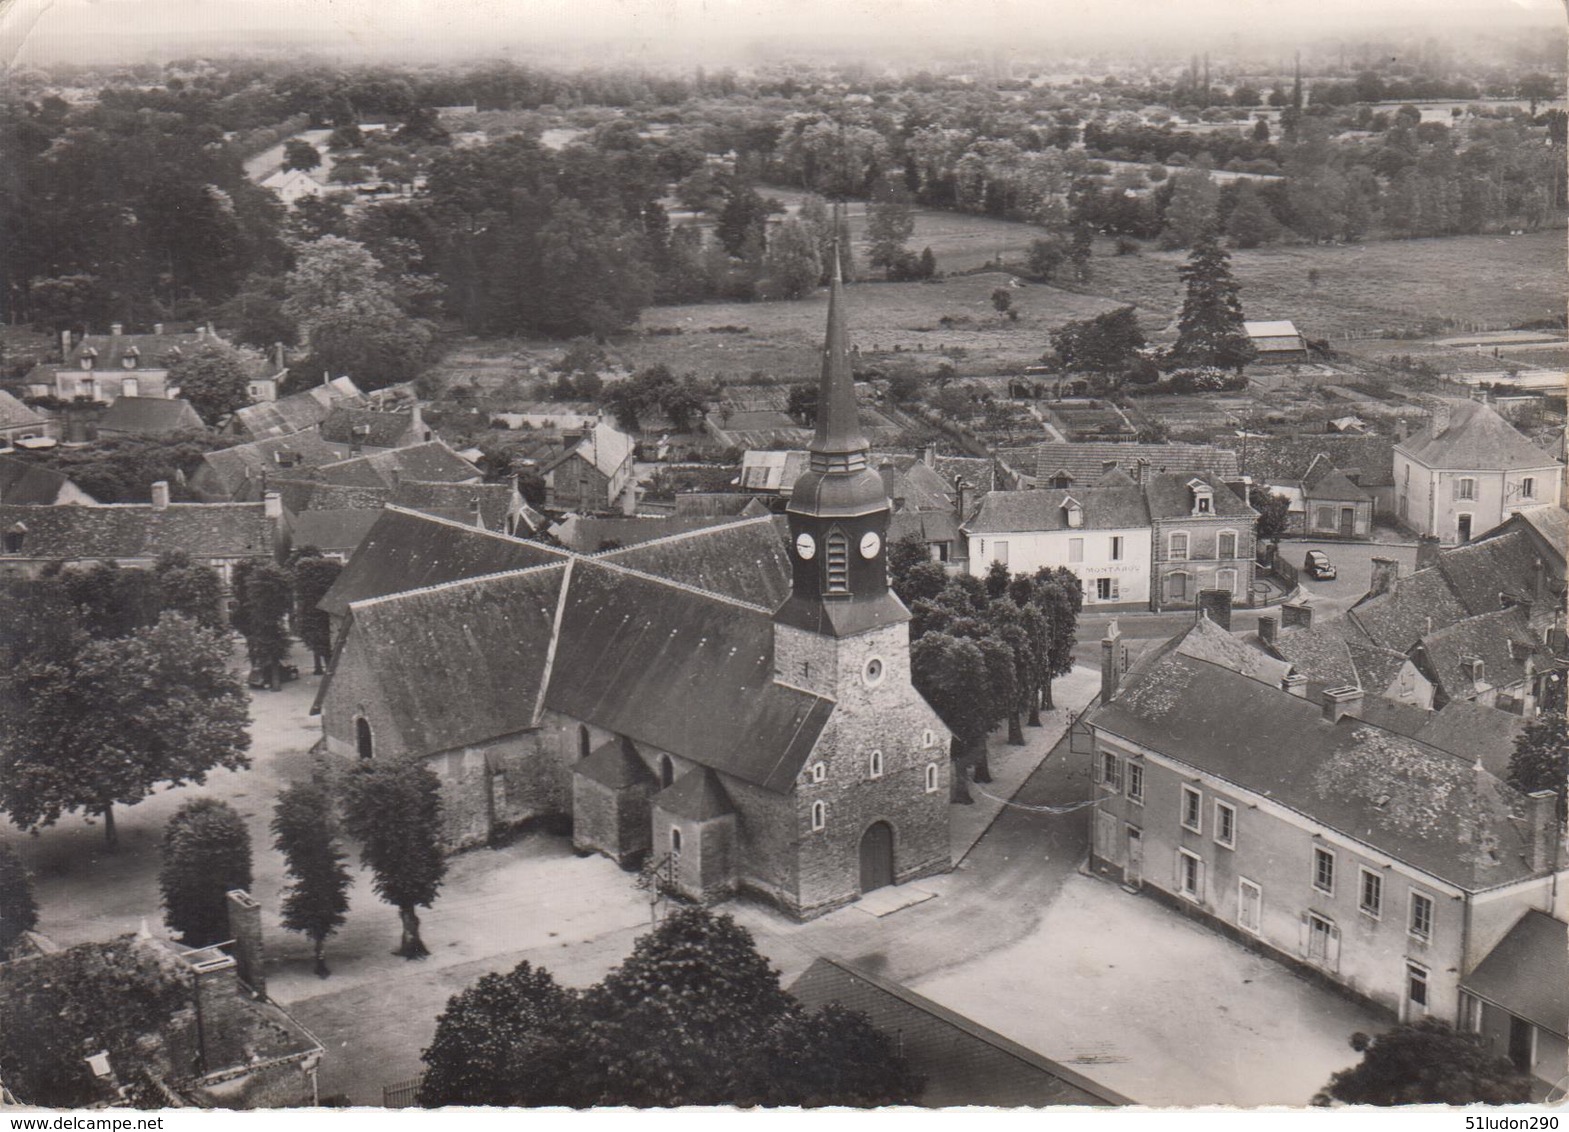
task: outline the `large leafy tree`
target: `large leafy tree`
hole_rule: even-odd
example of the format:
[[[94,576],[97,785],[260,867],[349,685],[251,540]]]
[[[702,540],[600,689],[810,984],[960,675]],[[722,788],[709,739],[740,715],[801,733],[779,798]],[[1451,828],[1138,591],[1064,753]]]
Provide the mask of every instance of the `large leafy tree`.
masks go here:
[[[1508,766],[1508,781],[1517,789],[1528,793],[1546,790],[1555,791],[1558,797],[1558,815],[1560,822],[1569,819],[1569,724],[1562,705],[1557,705],[1554,710],[1544,712],[1527,724],[1518,737]]]
[[[16,824],[28,830],[52,824],[64,813],[80,810],[103,818],[107,843],[115,844],[114,805],[136,805],[159,785],[201,784],[213,768],[241,769],[249,765],[248,711],[244,688],[229,667],[229,643],[178,614],[164,614],[156,624],[112,640],[93,641],[74,623],[67,604],[51,603],[52,624],[39,626],[39,611],[19,608],[35,595],[31,587],[11,586],[0,592],[10,662],[0,677],[0,805]]]
[[[295,782],[279,793],[271,825],[275,848],[284,856],[290,881],[283,894],[281,922],[285,929],[302,933],[312,941],[316,974],[324,978],[330,973],[323,956],[325,942],[344,922],[349,905],[347,892],[353,878],[344,863],[346,857],[334,834],[332,800],[325,789],[313,782]]]
[[[895,277],[911,255],[906,244],[914,233],[915,217],[913,203],[908,189],[898,179],[884,179],[874,188],[867,214],[867,238],[870,244],[868,260],[872,266],[883,268],[890,279]]]
[[[252,375],[260,369],[262,360],[211,336],[186,353],[169,368],[169,383],[179,387],[181,397],[188,401],[206,424],[215,425],[236,410],[250,403],[248,383]]]
[[[636,942],[632,954],[598,984],[580,992],[559,987],[548,973],[525,962],[507,975],[489,974],[451,1000],[423,1057],[428,1066],[419,1098],[422,1105],[466,1104],[658,1107],[679,1105],[868,1106],[910,1103],[920,1086],[888,1039],[863,1016],[834,1006],[810,1013],[780,988],[778,974],[757,951],[749,933],[730,918],[698,908],[682,908]]]
[[[403,937],[394,953],[408,959],[423,958],[430,953],[422,941],[417,908],[432,906],[448,867],[441,848],[441,785],[436,775],[419,761],[361,761],[343,779],[342,807],[346,832],[361,844],[361,862],[373,871],[373,888],[384,901],[398,909]]]
[[[1254,485],[1249,488],[1249,504],[1257,511],[1256,530],[1258,539],[1277,541],[1289,532],[1289,498],[1262,485]]]
[[[1051,333],[1052,346],[1064,366],[1070,370],[1116,375],[1126,372],[1133,364],[1146,344],[1133,307],[1125,306],[1087,319],[1070,321]]]
[[[653,297],[653,273],[638,253],[635,236],[623,227],[597,218],[575,201],[558,202],[549,221],[538,234],[541,269],[551,282],[539,295],[538,327],[547,333],[564,337],[579,334],[606,335],[632,324]]]
[[[1002,718],[995,701],[986,655],[976,641],[946,632],[931,631],[923,634],[911,648],[912,682],[952,734],[952,756],[959,769],[969,766],[975,760],[977,746],[984,745],[987,732]],[[964,773],[953,774],[954,801],[970,802]]]
[[[35,928],[38,921],[38,909],[31,876],[14,848],[7,843],[0,843],[0,960],[4,959],[23,934]]]
[[[222,584],[220,576],[214,568],[193,562],[184,551],[171,551],[159,556],[154,568],[160,607],[163,612],[176,613],[188,617],[206,629],[219,629],[223,626]]]
[[[159,886],[167,924],[189,947],[204,947],[230,938],[227,893],[233,889],[248,889],[252,882],[252,853],[249,834],[243,818],[230,804],[218,799],[199,797],[184,803],[168,821],[162,841]]]
[[[282,665],[289,655],[290,643],[287,620],[292,604],[292,591],[288,572],[271,561],[251,561],[240,564],[234,571],[234,594],[236,605],[232,623],[245,639],[250,666],[276,691],[282,684]]]
[[[797,299],[816,286],[823,273],[823,267],[813,235],[801,221],[792,218],[783,222],[774,233],[764,259],[763,268],[775,291],[784,298]]]
[[[322,164],[321,154],[313,145],[301,139],[292,139],[285,144],[283,169],[288,170],[299,170],[308,172],[317,168]]]
[[[1356,1066],[1337,1072],[1314,1102],[1375,1105],[1440,1104],[1452,1105],[1525,1103],[1531,1099],[1530,1079],[1518,1072],[1510,1062],[1490,1052],[1479,1035],[1457,1032],[1438,1018],[1424,1018],[1371,1038],[1361,1033],[1352,1035],[1351,1046],[1363,1054],[1363,1060]]]
[[[1244,329],[1239,286],[1231,274],[1229,253],[1221,246],[1213,231],[1207,231],[1195,243],[1187,261],[1177,272],[1187,290],[1178,322],[1178,337],[1172,351],[1173,359],[1180,364],[1240,369],[1257,353]]]
[[[319,604],[342,571],[342,564],[319,553],[302,553],[293,566],[294,606],[295,625],[302,642],[312,653],[315,675],[323,673],[323,662],[332,653],[331,625],[330,616],[319,608]]]
[[[0,964],[0,1002],[4,1003],[6,1021],[0,1028],[0,1076],[9,1092],[24,1104],[79,1109],[107,1099],[84,1056],[107,1049],[114,1065],[136,1064],[136,1045],[143,1036],[154,1035],[180,1010],[190,1005],[189,984],[159,959],[155,951],[128,935],[105,942],[84,944],[19,963]]]

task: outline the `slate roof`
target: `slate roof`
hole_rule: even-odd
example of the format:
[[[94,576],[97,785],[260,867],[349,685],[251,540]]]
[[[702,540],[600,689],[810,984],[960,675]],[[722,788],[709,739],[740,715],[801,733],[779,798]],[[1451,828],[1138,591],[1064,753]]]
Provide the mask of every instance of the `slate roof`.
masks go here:
[[[150,436],[156,436],[185,431],[204,431],[206,426],[189,401],[180,399],[123,396],[116,399],[104,412],[99,421],[99,429],[103,431]]]
[[[1207,445],[1173,444],[1142,444],[1131,442],[1091,442],[1085,443],[1049,442],[1035,446],[1036,460],[1033,468],[1021,467],[1021,471],[1034,475],[1040,483],[1046,484],[1061,470],[1073,476],[1073,487],[1079,487],[1101,478],[1106,461],[1113,462],[1130,475],[1136,474],[1140,457],[1146,460],[1149,473],[1210,473],[1222,477],[1234,477],[1240,472],[1236,452]]]
[[[1521,470],[1554,468],[1560,463],[1555,456],[1537,447],[1488,405],[1472,400],[1445,399],[1450,407],[1450,424],[1441,435],[1434,436],[1430,423],[1395,447],[1431,468],[1466,470]]]
[[[0,505],[0,529],[8,530],[21,521],[28,531],[21,551],[15,555],[0,553],[0,560],[76,560],[154,558],[166,551],[183,550],[196,559],[263,557],[274,553],[273,528],[260,503],[201,504],[175,503],[160,511],[147,504],[32,506]]]
[[[77,343],[66,360],[66,368],[76,370],[80,359],[88,350],[95,351],[94,371],[114,370],[133,374],[138,370],[165,369],[183,354],[206,341],[205,335],[195,333],[158,335],[150,334],[87,334]],[[123,361],[129,355],[138,359],[135,369],[124,369]]]
[[[1543,1029],[1561,1036],[1569,1035],[1569,924],[1537,909],[1528,909],[1470,974],[1461,980],[1462,988]]]
[[[1521,510],[1505,522],[1503,528],[1514,529],[1514,524],[1522,524],[1528,527],[1538,540],[1538,546],[1552,556],[1561,575],[1564,566],[1566,551],[1569,546],[1569,511],[1555,505],[1546,505]],[[1492,535],[1482,537],[1482,542],[1491,541]],[[1508,530],[1500,530],[1500,536]]]
[[[776,609],[790,594],[792,567],[788,554],[788,523],[782,516],[767,515],[677,535],[602,554],[600,559],[768,609]]]
[[[262,478],[278,475],[297,477],[301,469],[325,465],[342,459],[348,453],[344,446],[330,444],[312,431],[253,442],[205,453],[201,467],[193,478],[193,485],[206,494],[217,494],[229,499],[244,494],[259,495]],[[298,460],[292,463],[280,462],[280,454],[287,460]]]
[[[567,548],[583,554],[596,554],[609,543],[619,544],[616,549],[732,522],[731,517],[694,515],[678,516],[583,516],[571,514],[551,528],[551,534]]]
[[[883,480],[885,491],[895,510],[926,511],[947,511],[953,508],[955,490],[940,474],[914,457],[906,455],[878,457],[874,455],[872,461]]]
[[[1371,498],[1370,494],[1346,477],[1325,454],[1318,454],[1301,482],[1304,496],[1310,499],[1343,502],[1368,502]]]
[[[1150,527],[1150,518],[1143,489],[1130,485],[1102,487],[1088,485],[1078,489],[1040,489],[1012,492],[991,492],[983,499],[976,513],[964,526],[971,534],[988,535],[1018,532],[1039,532],[1080,529],[1087,530],[1115,530]],[[1082,511],[1082,525],[1078,528],[1069,527],[1067,505],[1070,500],[1078,503]]]
[[[676,817],[699,822],[708,821],[736,813],[734,805],[715,772],[705,766],[698,766],[688,772],[670,786],[653,797],[653,804],[663,811]]]
[[[1419,666],[1450,699],[1461,699],[1475,696],[1486,687],[1507,688],[1527,680],[1527,661],[1539,647],[1531,634],[1525,612],[1517,607],[1472,617],[1422,637],[1419,643]],[[1483,660],[1482,680],[1474,683],[1463,661],[1468,656]]]
[[[993,460],[986,458],[936,455],[935,460],[935,469],[952,491],[957,492],[957,481],[962,478],[966,484],[967,497],[973,500],[1000,487],[995,481],[996,466]],[[1033,463],[1024,471],[1033,475]]]
[[[545,701],[551,708],[661,750],[677,753],[723,773],[776,792],[788,792],[812,750],[833,707],[831,700],[773,682],[773,625],[768,609],[739,603],[596,560],[576,560],[557,636],[555,659]]]
[[[363,446],[388,449],[401,446],[415,423],[413,415],[407,412],[387,411],[340,404],[334,404],[320,423],[320,432],[323,438],[335,443],[351,444],[357,439]],[[356,438],[355,429],[363,429],[364,433]]]
[[[1501,595],[1530,598],[1534,590],[1534,565],[1538,558],[1536,549],[1526,531],[1513,531],[1495,538],[1442,550],[1439,554],[1437,567],[1460,603],[1473,615],[1501,609]],[[1562,578],[1552,578],[1552,588],[1562,590]]]
[[[511,484],[461,483],[432,483],[403,479],[392,493],[390,502],[414,510],[454,513],[465,517],[472,516],[477,503],[482,522],[490,530],[503,530],[516,502],[516,490]]]
[[[1530,722],[1525,717],[1472,701],[1455,699],[1436,712],[1425,713],[1423,724],[1413,736],[1438,748],[1478,760],[1487,770],[1501,778],[1506,778],[1517,738]]]
[[[540,688],[548,676],[549,646],[566,565],[554,564],[355,602],[347,647],[364,650],[363,661],[374,670],[380,695],[393,720],[402,747],[406,754],[421,756],[478,743],[533,727]],[[352,559],[343,576],[355,568]]]
[[[1248,442],[1246,466],[1242,470],[1257,482],[1278,483],[1301,481],[1318,455],[1325,453],[1334,465],[1364,488],[1393,486],[1393,442],[1391,438],[1370,434],[1364,435],[1324,434],[1292,437],[1251,437]]]
[[[295,517],[292,530],[292,542],[297,547],[314,546],[325,552],[339,553],[352,552],[364,540],[379,518],[379,511],[368,509],[317,509],[303,512]]]
[[[657,781],[637,752],[634,743],[623,737],[613,737],[597,747],[587,756],[575,764],[572,771],[617,791],[638,784],[655,785]]]
[[[560,562],[567,558],[561,551],[539,544],[390,506],[377,514],[379,518],[318,606],[335,617],[346,612],[350,603],[471,578]]]
[[[968,1106],[1022,1107],[1131,1105],[1138,1102],[1111,1090],[889,979],[835,959],[818,958],[790,985],[789,992],[812,1011],[832,1003],[865,1014],[879,1031],[898,1038],[902,1054],[923,1081],[919,1104],[933,1108]]]
[[[1351,684],[1361,686],[1355,677],[1357,670],[1343,632],[1344,626],[1332,619],[1304,629],[1287,630],[1278,633],[1273,649],[1297,671],[1311,680],[1327,686]],[[1367,685],[1370,690],[1379,690]]]
[[[1451,590],[1441,571],[1434,566],[1400,578],[1387,593],[1363,600],[1351,608],[1347,615],[1353,624],[1373,642],[1385,648],[1405,651],[1425,634],[1464,620],[1469,614]]]
[[[1200,616],[1189,630],[1182,634],[1175,647],[1178,654],[1220,665],[1227,669],[1277,688],[1292,666],[1253,648],[1205,616]]]
[[[19,505],[50,505],[56,503],[62,491],[72,485],[72,481],[63,474],[29,460],[0,456],[0,503]]]
[[[236,410],[229,425],[235,432],[254,440],[288,435],[313,428],[325,420],[334,403],[358,404],[364,399],[349,377],[340,377],[330,382],[269,402],[261,402]]]
[[[26,404],[7,391],[0,390],[0,429],[13,429],[48,424],[49,418]]]
[[[963,545],[963,537],[957,517],[950,511],[904,511],[891,514],[887,540],[891,543],[912,535],[924,543],[952,543],[960,550]]]
[[[481,472],[441,441],[435,440],[405,447],[390,449],[321,465],[317,475],[325,482],[344,485],[393,487],[401,479],[429,482],[459,483],[480,480]]]
[[[1217,474],[1165,473],[1145,476],[1142,487],[1150,520],[1231,518],[1251,522],[1258,513],[1234,493]],[[1188,485],[1195,479],[1203,481],[1213,490],[1213,515],[1194,516],[1193,511],[1194,490]]]
[[[1476,891],[1531,877],[1523,796],[1471,762],[1369,722],[1349,717],[1330,724],[1319,705],[1217,664],[1182,654],[1178,638],[1138,660],[1113,699],[1093,711],[1091,724],[1291,809],[1318,823],[1465,890]]]
[[[298,478],[268,477],[268,489],[278,492],[285,508],[297,515],[309,510],[339,510],[362,509],[378,510],[391,500],[393,492],[391,488],[331,484],[305,477]],[[304,475],[310,474],[313,469],[300,469]]]

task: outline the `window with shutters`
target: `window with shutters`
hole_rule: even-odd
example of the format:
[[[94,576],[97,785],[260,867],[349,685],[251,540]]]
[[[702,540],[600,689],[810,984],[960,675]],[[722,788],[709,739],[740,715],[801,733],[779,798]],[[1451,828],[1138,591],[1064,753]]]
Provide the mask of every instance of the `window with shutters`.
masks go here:
[[[1257,934],[1261,929],[1262,891],[1261,886],[1246,878],[1238,878],[1238,926],[1247,931]]]
[[[1187,560],[1189,552],[1189,536],[1187,532],[1178,531],[1170,533],[1168,543],[1168,558],[1172,560]]]
[[[1338,966],[1340,931],[1332,921],[1315,913],[1306,913],[1304,917],[1303,953],[1310,962],[1332,970]]]
[[[849,547],[848,540],[842,532],[836,530],[830,533],[826,541],[825,557],[826,573],[826,590],[830,593],[849,593],[848,579]]]
[[[1238,573],[1235,569],[1223,569],[1217,571],[1215,588],[1235,595],[1237,591]]]
[[[1068,559],[1070,563],[1081,563],[1084,559],[1084,538],[1070,538],[1068,541]]]
[[[993,548],[992,561],[1006,565],[1009,563],[1009,542],[1004,540],[994,541]]]
[[[1237,557],[1238,534],[1233,531],[1224,531],[1219,534],[1218,539],[1217,557],[1223,559],[1231,559]]]
[[[1109,559],[1112,561],[1119,561],[1123,559],[1124,555],[1124,536],[1111,536],[1110,543]]]
[[[1534,477],[1523,477],[1520,483],[1520,494],[1523,499],[1533,499],[1535,496],[1535,481]]]
[[[1120,758],[1112,752],[1102,752],[1101,783],[1115,790],[1121,790],[1122,778],[1121,771],[1122,763]]]
[[[1471,477],[1461,477],[1454,481],[1455,487],[1454,498],[1458,500],[1474,500],[1476,496],[1476,480]]]
[[[1236,824],[1236,808],[1229,803],[1217,800],[1215,804],[1215,823],[1214,838],[1218,845],[1228,848],[1235,848]]]
[[[1097,578],[1096,583],[1096,600],[1101,601],[1110,601],[1117,600],[1120,595],[1119,579],[1114,578]]]
[[[1126,794],[1130,801],[1141,804],[1144,800],[1144,773],[1142,765],[1130,760],[1126,765]]]
[[[1412,890],[1410,898],[1408,929],[1410,935],[1424,942],[1431,942],[1434,924],[1434,900],[1428,895]]]
[[[1178,849],[1177,854],[1178,880],[1178,891],[1183,897],[1196,901],[1201,901],[1203,896],[1203,861],[1199,856],[1185,849]]]
[[[1182,787],[1181,808],[1181,825],[1186,829],[1196,832],[1201,832],[1202,820],[1202,796],[1199,790],[1185,785]]]

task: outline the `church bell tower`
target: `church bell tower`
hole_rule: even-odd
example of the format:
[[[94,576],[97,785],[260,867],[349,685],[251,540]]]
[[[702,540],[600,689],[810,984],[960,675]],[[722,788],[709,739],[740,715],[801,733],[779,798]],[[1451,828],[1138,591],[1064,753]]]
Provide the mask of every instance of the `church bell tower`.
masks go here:
[[[842,279],[836,246],[817,406],[815,435],[809,445],[809,467],[794,484],[787,510],[793,592],[773,617],[777,626],[839,640],[908,621],[909,613],[888,587],[886,539],[891,507],[880,475],[869,464],[868,442],[861,433],[847,343]]]

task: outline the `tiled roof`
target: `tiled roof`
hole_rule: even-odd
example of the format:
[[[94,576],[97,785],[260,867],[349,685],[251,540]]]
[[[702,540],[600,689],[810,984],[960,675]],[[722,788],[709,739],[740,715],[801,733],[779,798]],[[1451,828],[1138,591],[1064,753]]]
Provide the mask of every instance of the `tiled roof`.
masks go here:
[[[1461,982],[1462,988],[1541,1028],[1563,1037],[1569,1034],[1569,924],[1534,908],[1525,912],[1487,956]]]
[[[1251,437],[1248,442],[1245,468],[1240,469],[1258,482],[1283,483],[1302,480],[1318,454],[1325,453],[1335,466],[1363,487],[1393,486],[1393,440],[1376,435],[1348,435],[1324,434],[1292,437]]]
[[[391,715],[402,753],[419,756],[478,743],[533,727],[541,684],[547,677],[549,646],[566,567],[558,564],[395,594],[384,599],[355,602],[346,650],[353,649],[374,672],[380,696]],[[343,576],[354,571],[352,560]]]
[[[630,740],[618,736],[606,741],[574,765],[573,772],[616,790],[640,784],[654,785],[657,781],[637,752],[635,746]]]
[[[1441,550],[1438,557],[1438,569],[1461,604],[1472,614],[1496,611],[1502,607],[1501,595],[1508,595],[1513,599],[1532,597],[1535,589],[1534,567],[1539,558],[1529,535],[1523,531],[1514,531],[1492,539]],[[1543,579],[1560,591],[1563,586],[1561,578]]]
[[[1450,409],[1450,423],[1443,433],[1433,436],[1431,422],[1396,447],[1430,468],[1466,470],[1512,470],[1549,469],[1559,464],[1555,456],[1537,447],[1488,405],[1477,401],[1447,399]]]
[[[929,1109],[968,1106],[1020,1107],[1133,1105],[1136,1101],[1101,1086],[1074,1069],[1054,1062],[969,1018],[870,971],[835,959],[818,958],[789,986],[790,993],[812,1011],[833,1004],[865,1014],[880,1032],[898,1037],[903,1056],[923,1082],[918,1102]]]
[[[156,334],[87,334],[74,346],[67,360],[67,368],[75,370],[81,357],[89,351],[94,351],[94,371],[112,370],[118,372],[124,369],[123,362],[128,355],[137,359],[136,369],[166,369],[182,355],[206,341],[204,334]],[[134,373],[134,369],[125,372]]]
[[[600,559],[769,609],[776,609],[790,594],[792,568],[788,555],[788,525],[782,516],[765,515],[678,535],[603,554]]]
[[[872,461],[883,479],[885,491],[895,510],[924,511],[947,511],[953,508],[955,490],[938,472],[911,456],[890,456],[879,457],[874,454]]]
[[[1372,497],[1335,467],[1327,455],[1319,454],[1314,460],[1302,482],[1303,493],[1308,499],[1354,502],[1366,502]]]
[[[352,444],[357,440],[366,447],[395,448],[403,443],[414,424],[414,417],[408,412],[386,411],[335,403],[320,424],[320,432],[323,438],[335,443]],[[358,429],[365,430],[357,437]]]
[[[736,812],[733,803],[716,774],[706,766],[697,766],[654,797],[653,803],[663,811],[677,817],[698,822],[713,820]]]
[[[205,494],[233,498],[242,494],[258,495],[262,478],[274,476],[297,477],[301,469],[326,465],[343,459],[347,452],[344,446],[330,444],[312,431],[287,436],[252,442],[206,453],[192,485]]]
[[[363,398],[347,377],[269,402],[262,402],[239,409],[233,415],[230,426],[239,434],[254,440],[288,435],[314,427],[324,421],[334,403],[358,404]]]
[[[739,603],[596,560],[573,562],[572,577],[556,641],[556,651],[546,702],[557,711],[776,792],[787,792],[810,754],[834,706],[831,700],[773,682],[773,625],[769,610]]]
[[[952,512],[928,511],[924,512],[904,511],[891,514],[887,540],[891,543],[912,535],[925,544],[948,542],[961,545],[963,538],[957,516]]]
[[[1144,477],[1143,490],[1148,513],[1152,520],[1230,518],[1252,522],[1257,513],[1216,475],[1207,473],[1150,474]],[[1213,500],[1213,515],[1195,516],[1193,512],[1194,502],[1194,489],[1189,485],[1195,480],[1200,480],[1211,488]]]
[[[268,477],[268,489],[278,492],[286,509],[297,515],[309,510],[339,510],[362,509],[378,510],[392,500],[392,489],[384,487],[363,487],[325,483],[315,479],[305,478],[315,469],[301,469],[301,478]]]
[[[265,517],[261,503],[198,504],[177,502],[159,511],[150,504],[118,504],[99,506],[0,506],[0,529],[10,530],[18,521],[25,525],[27,534],[19,554],[0,554],[0,559],[71,560],[151,558],[167,551],[185,551],[196,559],[270,556],[274,551],[272,523]]]
[[[634,448],[634,441],[632,437],[622,432],[608,421],[601,420],[593,426],[574,447],[558,456],[545,468],[547,472],[575,454],[585,459],[607,478],[613,476],[632,455]]]
[[[8,392],[0,389],[0,428],[7,429],[44,425],[49,419]]]
[[[396,508],[385,509],[318,607],[335,616],[343,614],[350,603],[471,578],[564,561],[564,553],[540,544]]]
[[[1358,629],[1379,646],[1400,651],[1408,650],[1421,636],[1465,619],[1469,612],[1455,597],[1439,568],[1431,567],[1399,579],[1388,592],[1362,601],[1350,609],[1348,616]]]
[[[343,553],[354,551],[378,521],[380,511],[367,509],[329,509],[325,510],[309,510],[295,516],[292,532],[293,543],[297,547],[313,546],[325,552]]]
[[[1472,701],[1454,700],[1435,712],[1426,713],[1423,725],[1415,734],[1416,738],[1444,750],[1479,761],[1491,773],[1506,779],[1517,739],[1529,722],[1525,717]]]
[[[1205,616],[1200,616],[1189,630],[1182,634],[1175,647],[1177,654],[1213,663],[1273,687],[1278,687],[1291,668],[1289,664],[1251,647]]]
[[[1546,505],[1522,510],[1509,521],[1528,525],[1548,551],[1555,555],[1560,572],[1564,563],[1566,548],[1569,548],[1569,511],[1557,506]]]
[[[73,484],[68,477],[33,461],[0,456],[0,503],[19,505],[50,505],[56,503],[62,491]]]
[[[996,464],[988,458],[946,456],[938,455],[935,459],[935,469],[953,491],[957,492],[957,480],[964,479],[968,498],[975,499],[997,488],[995,481]],[[1033,474],[1033,462],[1029,467],[1021,470],[1028,474]]]
[[[1012,492],[992,492],[985,496],[974,516],[964,525],[970,533],[984,535],[1018,532],[1041,532],[1073,529],[1068,522],[1068,502],[1077,502],[1082,512],[1081,530],[1112,530],[1149,527],[1150,523],[1143,490],[1137,486],[1101,487],[1086,485],[1081,489],[1040,489]]]
[[[1305,629],[1283,631],[1278,634],[1274,648],[1296,671],[1325,686],[1356,684],[1357,670],[1343,632],[1344,626],[1332,620],[1317,624]],[[1380,690],[1369,686],[1368,691]]]
[[[1140,459],[1148,461],[1146,468],[1149,473],[1210,473],[1222,477],[1235,477],[1239,470],[1237,455],[1233,451],[1206,445],[1177,444],[1142,444],[1130,442],[1092,442],[1084,443],[1048,442],[1034,447],[1036,456],[1034,467],[1019,467],[1020,471],[1033,475],[1044,485],[1060,472],[1066,472],[1074,478],[1071,486],[1078,487],[1099,479],[1105,470],[1105,464],[1113,463],[1132,476],[1137,473]]]
[[[1529,864],[1523,796],[1493,775],[1465,760],[1369,722],[1347,717],[1331,724],[1319,705],[1209,661],[1194,659],[1170,644],[1140,658],[1113,699],[1093,711],[1092,726],[1141,745],[1299,813],[1306,818],[1461,888],[1477,891],[1537,875]]]
[[[1504,688],[1516,685],[1527,679],[1527,662],[1539,648],[1531,633],[1525,612],[1517,607],[1471,617],[1422,637],[1419,643],[1418,664],[1448,697],[1456,699],[1473,697],[1485,687]],[[1464,660],[1475,657],[1483,662],[1481,681],[1474,681]]]
[[[99,429],[104,431],[153,436],[185,431],[203,431],[206,426],[189,401],[178,399],[122,396],[115,400],[105,411],[99,422]]]
[[[519,502],[515,488],[510,484],[460,483],[432,483],[403,479],[390,498],[394,504],[414,510],[456,513],[467,517],[472,515],[477,504],[483,524],[490,530],[504,530],[515,505]]]

